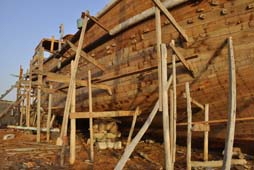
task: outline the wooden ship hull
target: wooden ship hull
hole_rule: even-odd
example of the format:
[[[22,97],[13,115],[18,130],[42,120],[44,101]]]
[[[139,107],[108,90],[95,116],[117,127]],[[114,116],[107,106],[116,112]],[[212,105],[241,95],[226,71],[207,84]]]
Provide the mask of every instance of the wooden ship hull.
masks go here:
[[[210,105],[209,120],[222,120],[223,123],[212,123],[209,134],[210,139],[224,141],[226,133],[226,126],[228,110],[228,92],[229,87],[227,38],[232,36],[236,65],[237,97],[237,118],[248,118],[244,121],[236,121],[235,141],[254,141],[254,123],[251,118],[254,107],[253,103],[254,87],[254,45],[253,41],[254,35],[254,5],[252,0],[189,1],[185,0],[167,0],[163,2],[177,22],[184,30],[189,39],[188,43],[166,17],[161,12],[162,43],[166,44],[168,52],[168,76],[172,75],[172,56],[174,52],[169,44],[174,40],[176,50],[184,57],[186,62],[192,67],[188,70],[177,57],[176,65],[177,81],[177,118],[177,133],[178,139],[185,138],[186,134],[186,126],[179,126],[187,121],[185,91],[184,86],[186,82],[190,82],[191,95],[198,103]],[[85,53],[96,61],[89,61],[81,56],[78,67],[77,74],[76,106],[76,111],[89,111],[88,92],[87,87],[83,87],[81,83],[87,81],[87,72],[91,69],[92,77],[92,83],[96,85],[106,85],[101,89],[93,88],[93,111],[126,110],[135,110],[138,106],[142,112],[137,120],[138,124],[142,124],[158,99],[158,77],[156,45],[156,29],[154,13],[154,2],[146,0],[116,0],[111,2],[95,17],[100,26],[90,19],[87,26],[82,48]],[[75,52],[66,39],[60,52],[56,51],[48,58],[43,61],[43,82],[51,82],[54,90],[52,107],[54,113],[63,114],[65,105],[69,79],[71,62],[75,57]],[[162,132],[162,119],[160,113],[153,122],[150,133]],[[193,104],[193,121],[204,121],[204,115],[201,108]],[[69,41],[77,47],[80,34],[80,30],[72,36],[68,37]],[[43,96],[42,101],[42,106],[46,111],[48,97]],[[202,137],[203,134],[193,134],[194,138]],[[113,95],[109,95],[107,86],[111,89]],[[120,120],[130,122],[130,118]],[[131,124],[126,124],[129,128]]]

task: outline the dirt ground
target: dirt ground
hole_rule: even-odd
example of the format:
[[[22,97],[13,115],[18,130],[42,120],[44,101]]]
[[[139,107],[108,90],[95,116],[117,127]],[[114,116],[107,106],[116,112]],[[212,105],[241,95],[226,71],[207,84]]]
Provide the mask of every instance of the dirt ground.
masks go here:
[[[69,160],[69,150],[67,146],[65,156],[64,165],[60,167],[61,148],[53,144],[55,143],[54,136],[51,142],[46,144],[45,134],[42,134],[41,143],[36,143],[36,134],[34,134],[30,131],[26,131],[10,129],[0,129],[0,170],[22,170],[31,169],[64,170],[87,170],[91,169],[98,170],[112,170],[115,166],[123,153],[124,149],[116,150],[111,149],[99,150],[95,147],[95,160],[93,164],[90,163],[88,155],[89,151],[89,145],[87,145],[84,137],[80,133],[77,137],[77,158],[74,165],[69,165],[68,158]],[[164,159],[163,144],[154,142],[153,140],[148,140],[144,141],[141,141],[138,145],[125,166],[124,169],[129,170],[158,170],[163,169]],[[177,146],[175,169],[183,170],[186,169],[186,148]],[[232,168],[237,170],[254,169],[252,157],[248,156],[248,165],[240,166],[236,166]],[[193,155],[192,160],[201,161],[203,156],[201,150],[193,150],[192,155]],[[217,160],[222,159],[221,154],[210,152],[209,156],[209,160]],[[7,134],[15,134],[14,138],[12,139],[3,140],[3,137]],[[203,168],[194,168],[198,170]]]

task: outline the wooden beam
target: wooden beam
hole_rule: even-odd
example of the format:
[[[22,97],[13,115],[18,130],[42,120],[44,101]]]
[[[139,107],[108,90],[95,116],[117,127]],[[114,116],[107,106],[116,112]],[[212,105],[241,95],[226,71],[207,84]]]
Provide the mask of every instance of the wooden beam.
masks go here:
[[[228,119],[222,119],[218,120],[214,120],[204,121],[192,122],[192,125],[197,124],[202,124],[200,123],[205,124],[211,124],[209,125],[214,124],[218,124],[227,123],[228,121]],[[236,122],[247,121],[253,121],[254,119],[254,117],[243,117],[241,118],[236,118]],[[185,122],[184,122],[180,123],[177,123],[177,126],[185,126],[189,124]]]
[[[41,134],[41,129],[40,131],[41,125],[41,93],[42,89],[41,91],[42,85],[42,77],[43,79],[42,75],[38,75],[38,78],[37,82],[38,80],[37,93],[37,106],[36,110],[37,108],[36,114],[37,112],[37,130],[36,141],[39,142],[40,142]],[[44,58],[43,54],[44,50],[43,47],[40,47],[38,52],[39,53],[38,56],[39,57],[38,60],[38,69],[39,71],[43,71],[43,58]]]
[[[133,118],[130,131],[128,137],[126,146],[130,144],[129,143],[131,142],[132,135],[134,131],[135,126],[138,114],[140,111],[139,112],[139,107],[137,107],[133,116]]]
[[[92,115],[90,115],[90,112],[75,112],[70,114],[70,118],[72,119],[74,118],[78,119],[87,118],[93,117],[91,118],[96,118],[113,117],[120,117],[133,116],[135,113],[135,111],[105,111],[101,112],[92,112]],[[141,112],[139,112],[138,114],[139,116]]]
[[[163,13],[172,24],[175,28],[183,37],[188,43],[189,41],[189,39],[186,33],[185,34],[185,30],[179,25],[171,14],[163,4],[158,0],[152,0],[155,4]]]
[[[46,77],[46,80],[49,81],[61,83],[66,83],[66,84],[70,82],[70,76],[63,75],[49,72],[47,73],[45,73]],[[92,88],[102,89],[103,90],[107,90],[110,95],[112,95],[112,90],[110,86],[103,84],[92,84]],[[87,80],[77,80],[76,78],[76,85],[78,86],[82,86],[87,87],[88,85]]]
[[[225,144],[225,149],[223,161],[223,169],[230,169],[231,165],[232,154],[234,141],[235,128],[236,110],[236,75],[235,70],[236,72],[235,65],[234,51],[233,46],[232,37],[229,37],[228,40],[228,51],[229,71],[229,99],[228,110],[229,110],[228,114],[227,133]]]
[[[52,95],[53,94],[49,93],[48,100],[48,108],[47,123],[47,132],[46,139],[48,143],[50,139],[50,123],[52,111]],[[53,87],[51,84],[49,88],[52,89]]]
[[[199,161],[192,161],[191,163],[192,167],[222,167],[223,163],[223,161],[222,160],[218,160],[216,161],[207,161],[203,162]],[[234,159],[231,161],[231,165],[243,165],[247,164],[247,161],[244,159]]]
[[[185,87],[187,103],[187,115],[188,119],[187,134],[187,153],[186,157],[187,165],[187,170],[191,170],[191,165],[192,167],[191,162],[191,132],[192,126],[191,121],[192,123],[192,118],[191,101],[189,85],[189,82],[186,82]]]
[[[176,148],[176,136],[177,138],[176,133],[177,133],[176,130],[177,113],[177,100],[176,83],[176,57],[173,53],[172,58],[172,73],[173,81],[172,85],[173,91],[173,107],[172,105],[173,109],[173,148],[172,146],[173,150],[172,152],[173,154],[173,163],[175,162]]]
[[[54,47],[55,37],[53,35],[51,38],[50,53],[53,53],[54,51]]]
[[[90,158],[91,162],[94,162],[94,146],[93,131],[93,119],[91,115],[93,114],[92,101],[92,91],[91,84],[92,86],[91,81],[91,72],[92,71],[88,70],[88,88],[89,104],[89,124],[90,140]]]
[[[88,54],[81,50],[80,53],[81,56],[83,57],[88,61],[103,71],[107,70],[103,67],[105,66],[103,66],[97,61],[93,58],[88,55]],[[70,46],[72,50],[76,52],[77,51],[77,47],[69,41],[66,42],[70,45]]]
[[[74,164],[76,156],[76,119],[72,119],[70,120],[71,122],[70,139],[70,157],[69,161],[71,165]],[[75,112],[76,110],[76,85],[74,80],[74,85],[73,94],[71,102],[71,112]],[[74,69],[74,64],[72,60],[71,65],[71,71],[75,70]]]
[[[66,99],[64,111],[62,124],[61,131],[59,138],[57,140],[57,145],[63,145],[63,140],[65,135],[66,136],[67,135],[68,119],[70,110],[71,100],[71,99],[73,95],[74,84],[76,80],[76,75],[81,52],[84,40],[84,37],[88,21],[88,17],[85,16],[83,24],[81,31],[80,37],[79,39],[78,48],[76,51],[76,53],[74,63],[74,69],[72,73],[71,71],[71,77],[68,90],[67,97]]]
[[[37,127],[28,127],[20,126],[8,125],[7,128],[17,129],[24,130],[30,130],[37,131]],[[50,131],[53,132],[60,132],[59,128],[51,128]],[[45,132],[47,131],[47,128],[40,128],[40,131]]]
[[[189,71],[190,71],[193,76],[195,75],[195,71],[194,71],[193,67],[184,57],[178,50],[175,46],[174,44],[170,43],[170,46],[179,59],[182,63],[185,68]]]
[[[155,11],[155,16],[156,32],[156,46],[157,56],[158,72],[158,79],[159,95],[159,111],[162,111],[162,86],[161,82],[162,84],[161,75],[162,77],[161,72],[161,47],[160,47],[162,42],[161,23],[160,11],[156,6]]]
[[[132,153],[136,146],[139,142],[151,124],[159,108],[159,100],[157,100],[156,105],[155,103],[154,107],[151,112],[147,118],[146,122],[143,125],[137,134],[133,139],[130,144],[126,147],[124,152],[121,158],[118,162],[114,170],[119,170],[123,169],[124,166]],[[167,84],[167,89],[168,89],[172,82],[172,76],[171,76],[168,81]]]
[[[99,22],[97,18],[88,14],[86,14],[91,20],[104,30],[104,31],[109,32],[109,30]]]
[[[208,139],[209,132],[207,131],[205,131],[204,134],[204,161],[208,161],[208,153],[209,151],[208,146],[209,142],[208,144],[209,140],[208,141],[209,137]],[[209,104],[205,104],[205,121],[209,121]]]
[[[165,44],[161,44],[161,78],[162,84],[161,82],[162,88],[161,86],[162,92],[161,90],[162,94],[163,118],[163,128],[164,146],[164,150],[165,158],[164,156],[165,162],[165,169],[167,170],[171,170],[173,169],[172,164],[172,160],[170,156],[171,155],[170,144],[170,138],[169,134],[170,134],[169,128],[169,124],[168,99],[167,79],[167,49]]]

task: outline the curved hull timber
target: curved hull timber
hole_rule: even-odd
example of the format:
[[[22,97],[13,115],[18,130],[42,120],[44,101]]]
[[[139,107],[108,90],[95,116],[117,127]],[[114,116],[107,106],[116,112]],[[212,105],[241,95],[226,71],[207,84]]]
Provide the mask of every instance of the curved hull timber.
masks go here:
[[[171,40],[175,40],[176,48],[195,69],[195,76],[191,75],[178,59],[177,61],[177,123],[186,122],[187,118],[186,107],[186,101],[183,96],[185,82],[190,82],[191,96],[201,103],[210,105],[209,120],[219,120],[227,118],[228,106],[228,55],[226,41],[228,37],[232,37],[234,46],[236,65],[237,97],[237,118],[251,117],[254,109],[254,40],[254,9],[252,0],[222,0],[218,1],[185,1],[168,9],[177,22],[185,31],[191,41],[187,44],[162,13],[162,42],[168,46],[168,71],[171,75],[171,59],[172,51],[169,45]],[[154,14],[112,35],[95,24],[88,24],[88,29],[84,37],[83,50],[103,66],[106,70],[103,71],[81,57],[77,74],[78,79],[87,80],[87,71],[91,70],[94,84],[104,84],[112,87],[112,95],[108,95],[106,90],[93,89],[93,111],[122,110],[134,110],[138,105],[143,112],[137,121],[142,122],[158,99],[158,88],[155,23]],[[153,1],[145,0],[121,0],[114,3],[105,11],[97,17],[98,21],[108,30],[112,31],[128,20],[154,7]],[[53,55],[44,62],[44,71],[67,75],[70,74],[70,62],[75,56],[75,52],[66,44],[58,54]],[[235,138],[241,140],[254,140],[254,121],[237,121]],[[88,95],[87,88],[81,87],[76,91],[77,111],[88,111]],[[225,139],[226,124],[211,125],[210,138]],[[65,103],[66,93],[55,93],[53,97],[53,106],[59,108],[58,113],[62,113]],[[194,106],[193,121],[202,121],[205,117],[198,107]],[[54,82],[53,87],[66,92],[68,86]],[[178,126],[177,136],[186,136],[186,127]],[[156,117],[152,127],[160,128],[162,123],[160,117]],[[80,30],[69,40],[77,46]],[[62,68],[56,68],[61,58]]]

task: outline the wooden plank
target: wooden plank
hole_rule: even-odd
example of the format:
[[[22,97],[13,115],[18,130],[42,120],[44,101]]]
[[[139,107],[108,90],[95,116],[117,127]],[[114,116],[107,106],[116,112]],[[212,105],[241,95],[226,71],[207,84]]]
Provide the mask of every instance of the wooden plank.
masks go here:
[[[131,142],[126,148],[122,156],[118,162],[114,170],[122,170],[127,161],[134,150],[136,146],[143,136],[151,124],[159,108],[159,100],[157,100],[156,105],[155,103],[154,107],[151,112],[147,118],[146,122],[143,125],[137,134]],[[172,76],[171,76],[168,81],[167,84],[167,91],[170,86],[172,82]]]
[[[24,130],[30,130],[37,131],[37,127],[30,127],[20,126],[8,125],[7,128],[17,129]],[[53,128],[49,130],[52,132],[60,132],[59,128]],[[47,131],[47,128],[40,128],[40,131],[45,132]]]
[[[161,86],[162,92],[162,96],[163,116],[162,114],[163,120],[163,128],[164,146],[164,151],[165,155],[164,159],[165,163],[165,168],[166,170],[170,170],[173,168],[172,165],[172,160],[170,156],[171,154],[170,140],[169,133],[172,137],[172,134],[170,134],[169,127],[169,120],[168,103],[168,99],[167,80],[167,51],[166,44],[161,44],[161,78],[162,84],[161,82],[162,88]]]
[[[74,164],[76,156],[76,119],[72,119],[70,120],[71,122],[70,139],[70,157],[69,161],[71,165]],[[73,94],[71,102],[71,112],[75,112],[76,110],[76,85],[74,80],[74,85]],[[72,60],[71,65],[71,71],[74,71],[74,64]]]
[[[204,131],[204,161],[208,161],[208,154],[209,150],[208,149],[208,143],[209,145],[208,141],[209,143],[208,138],[209,140],[208,136],[209,134],[207,130],[205,133]],[[209,104],[205,104],[205,121],[209,121]]]
[[[64,83],[68,84],[70,81],[70,76],[63,75],[49,72],[44,74],[47,76],[46,79],[48,81],[56,82],[60,83]],[[103,84],[92,84],[92,88],[103,89],[103,90],[107,90],[110,95],[112,95],[112,90],[110,86]],[[87,87],[88,85],[87,80],[82,80],[76,79],[76,85],[78,86],[82,86]]]
[[[186,33],[185,34],[185,30],[179,25],[171,14],[163,4],[158,0],[153,0],[153,1],[155,4],[163,13],[172,24],[175,28],[183,37],[188,43],[189,41],[189,39]]]
[[[97,61],[93,58],[83,51],[80,51],[80,55],[86,59],[86,60],[94,65],[103,71],[107,70],[103,67],[105,66],[103,66]],[[67,41],[67,42],[70,46],[72,50],[76,52],[78,48],[73,44],[69,41]]]
[[[47,123],[47,130],[46,139],[48,143],[50,139],[50,123],[52,111],[52,95],[53,94],[49,93],[48,100],[48,108]],[[53,87],[51,84],[49,88],[52,89]]]
[[[236,110],[236,75],[235,70],[236,72],[235,65],[234,51],[233,46],[232,37],[229,37],[228,40],[228,51],[229,71],[229,103],[228,110],[229,110],[228,114],[227,133],[225,145],[225,149],[223,161],[223,169],[230,169],[231,165],[232,153],[234,141],[235,128]]]
[[[78,119],[85,118],[90,118],[88,117],[96,118],[113,117],[122,117],[131,116],[135,115],[135,111],[105,111],[101,112],[93,112],[91,116],[89,113],[90,112],[75,112],[70,114],[70,118],[72,119],[74,118]],[[138,114],[139,116],[141,112],[139,112]]]
[[[76,74],[80,57],[80,52],[81,52],[84,40],[84,37],[87,25],[88,19],[89,18],[85,16],[83,23],[83,24],[81,32],[79,41],[78,48],[76,51],[76,53],[74,63],[74,69],[72,73],[71,72],[71,77],[68,90],[65,106],[64,111],[63,119],[62,123],[61,132],[59,137],[57,140],[57,145],[62,145],[63,143],[63,139],[67,134],[68,120],[70,109],[71,99],[73,95],[74,83],[76,80]]]
[[[91,81],[91,72],[92,71],[88,70],[88,88],[89,104],[89,124],[90,140],[90,161],[93,162],[94,162],[94,146],[93,131],[93,119],[91,115],[93,114],[92,103],[92,91],[91,84],[92,86]]]
[[[50,53],[53,53],[54,51],[54,47],[55,37],[53,35],[51,38]]]
[[[191,125],[192,120],[192,116],[191,103],[191,99],[189,86],[189,82],[186,82],[185,87],[187,103],[187,115],[188,119],[187,134],[187,153],[186,157],[187,165],[187,170],[191,170],[191,165],[192,167],[191,162],[191,133],[192,123]]]
[[[199,161],[192,161],[191,163],[192,167],[222,167],[223,163],[223,161],[222,160],[218,160],[216,161],[207,161],[203,162]],[[232,162],[231,166],[232,165],[243,165],[247,164],[247,161],[244,159],[232,159],[231,163]]]
[[[192,131],[199,132],[209,132],[210,130],[210,126],[207,124],[194,124],[192,127]]]
[[[130,130],[128,137],[126,146],[130,144],[129,143],[131,142],[132,135],[134,131],[135,126],[138,114],[140,111],[139,112],[139,107],[137,107],[133,116],[133,118]]]
[[[155,11],[155,16],[156,32],[156,48],[157,56],[158,72],[158,79],[159,95],[159,111],[162,111],[162,86],[161,82],[162,84],[161,75],[162,77],[161,68],[161,47],[160,47],[162,42],[161,27],[161,22],[160,11],[156,6]]]

